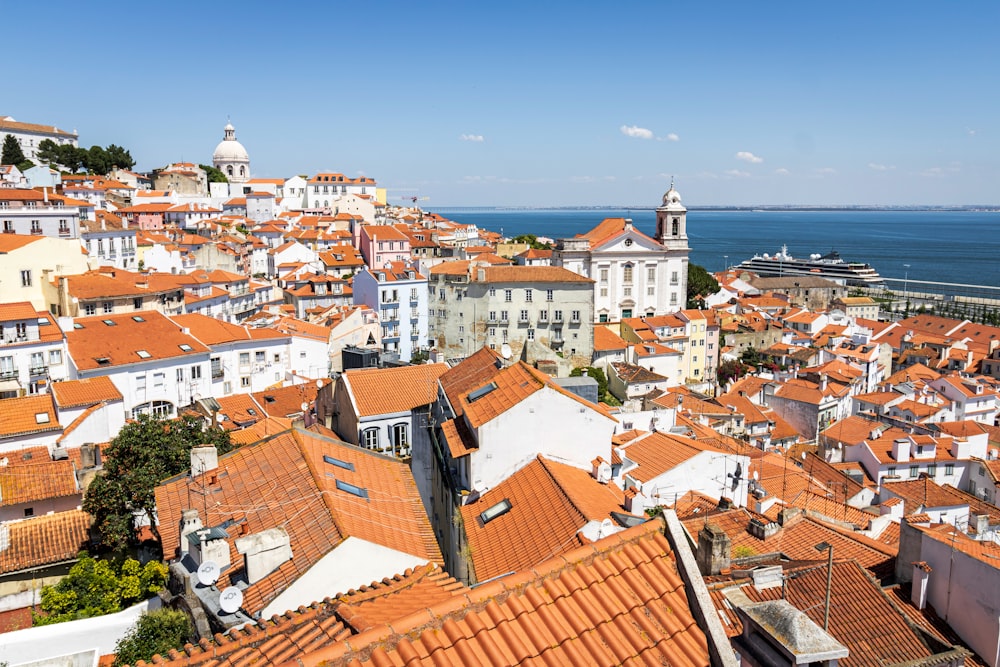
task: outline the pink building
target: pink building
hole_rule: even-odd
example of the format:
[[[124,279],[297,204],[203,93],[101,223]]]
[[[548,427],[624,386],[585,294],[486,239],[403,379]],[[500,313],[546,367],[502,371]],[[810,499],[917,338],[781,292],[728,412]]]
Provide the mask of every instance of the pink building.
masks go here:
[[[173,204],[166,202],[158,202],[156,203],[147,203],[121,209],[116,212],[127,220],[130,228],[135,227],[143,231],[160,230],[164,228],[165,217],[168,210],[172,208]]]
[[[391,226],[373,225],[360,226],[359,249],[368,267],[373,270],[383,268],[390,262],[410,260],[410,245],[409,238],[404,234]]]

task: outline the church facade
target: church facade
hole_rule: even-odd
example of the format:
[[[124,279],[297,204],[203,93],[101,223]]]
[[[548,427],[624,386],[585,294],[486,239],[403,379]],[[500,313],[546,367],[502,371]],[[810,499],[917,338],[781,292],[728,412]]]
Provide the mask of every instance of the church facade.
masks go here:
[[[599,322],[617,321],[623,318],[661,315],[676,312],[686,307],[689,249],[686,231],[686,210],[682,204],[680,196],[671,183],[670,189],[664,194],[661,206],[656,209],[656,237],[651,237],[635,228],[631,220],[624,218],[607,218],[592,230],[569,239],[558,240],[553,255],[553,263],[594,281],[594,317]]]

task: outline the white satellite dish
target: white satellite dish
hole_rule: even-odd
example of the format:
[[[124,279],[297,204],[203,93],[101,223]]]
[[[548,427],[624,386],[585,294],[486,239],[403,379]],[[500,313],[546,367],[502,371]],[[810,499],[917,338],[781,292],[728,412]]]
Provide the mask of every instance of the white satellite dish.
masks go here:
[[[221,573],[219,565],[213,561],[207,560],[200,565],[196,573],[199,582],[205,586],[211,586],[217,581]]]
[[[241,607],[243,600],[243,594],[241,590],[235,587],[231,586],[224,589],[220,595],[220,608],[227,613],[234,613]]]
[[[512,350],[509,344],[505,343],[501,347],[501,355],[505,360],[509,360],[512,355]]]
[[[217,423],[222,424],[225,420],[226,418],[224,414],[220,413],[216,413],[216,417],[215,418],[217,422]]]
[[[754,481],[759,480],[759,474],[757,470],[753,471],[753,479],[756,480]]]

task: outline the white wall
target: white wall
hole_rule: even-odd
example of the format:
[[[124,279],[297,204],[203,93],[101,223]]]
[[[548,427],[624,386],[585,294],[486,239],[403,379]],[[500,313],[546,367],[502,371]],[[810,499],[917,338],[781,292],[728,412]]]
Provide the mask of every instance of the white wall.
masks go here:
[[[538,454],[587,470],[591,470],[591,463],[598,455],[610,461],[611,440],[617,422],[591,408],[546,386],[478,429],[479,449],[469,455],[472,473],[471,483],[473,489],[483,492],[494,487]]]

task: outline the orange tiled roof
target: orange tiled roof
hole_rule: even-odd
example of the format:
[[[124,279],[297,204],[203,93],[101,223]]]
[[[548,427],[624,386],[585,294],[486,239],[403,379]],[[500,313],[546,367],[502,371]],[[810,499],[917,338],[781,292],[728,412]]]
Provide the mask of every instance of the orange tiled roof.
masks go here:
[[[123,396],[108,376],[97,376],[92,378],[54,382],[50,387],[56,405],[61,409],[93,405],[106,401],[123,401]]]
[[[310,381],[285,387],[269,389],[264,391],[252,393],[253,398],[266,412],[271,417],[287,417],[298,415],[302,412],[301,403],[313,403],[316,399],[318,390],[314,382]],[[328,378],[320,379],[324,386],[333,381]]]
[[[136,311],[135,313],[77,318],[74,323],[74,329],[65,334],[70,355],[79,370],[90,370],[140,362],[146,360],[166,359],[208,352],[208,348],[191,336],[183,333],[182,328],[157,311]]]
[[[33,320],[38,318],[37,312],[29,301],[5,303],[0,304],[0,321],[7,322],[17,320]]]
[[[18,521],[7,522],[5,526],[8,532],[9,546],[0,552],[0,574],[7,574],[38,567],[75,560],[78,553],[89,546],[89,529],[92,521],[91,516],[81,510],[75,509]]]
[[[644,437],[635,439],[626,445],[623,451],[623,456],[639,465],[625,473],[640,483],[644,483],[680,465],[694,456],[705,451],[717,451],[704,443],[692,438],[685,438],[661,432],[654,432]]]
[[[244,591],[244,608],[252,614],[260,611],[346,537],[352,536],[435,562],[443,560],[407,464],[298,428],[276,435],[256,444],[240,448],[220,458],[218,471],[208,485],[217,504],[209,504],[202,520],[205,526],[217,526],[228,520],[244,521],[248,534],[283,525],[289,533],[294,557]],[[190,477],[182,475],[163,482],[156,490],[159,527],[167,557],[173,557],[178,547],[181,511],[192,506],[189,496]],[[336,488],[337,479],[367,489],[369,499],[363,499]],[[354,469],[336,468],[324,462],[324,454],[351,464]],[[232,563],[243,563],[235,549],[235,535],[230,534],[230,554]],[[233,568],[222,576],[225,581],[237,568]]]
[[[587,471],[545,459],[540,455],[476,500],[461,507],[476,579],[481,582],[509,572],[530,568],[581,542],[578,532],[589,522],[607,520],[612,512],[622,512],[623,494],[616,486],[599,484]],[[504,500],[510,501],[511,510],[485,523],[479,516],[486,510]]]
[[[37,395],[0,400],[0,438],[20,436],[61,429],[53,404],[52,398],[48,395]]]
[[[392,368],[348,370],[342,375],[353,397],[359,417],[364,417],[409,411],[415,408],[433,403],[437,395],[437,380],[449,368],[444,364],[424,364]]]
[[[0,466],[0,507],[8,507],[21,504],[48,500],[81,494],[81,489],[77,483],[73,463],[68,459],[53,461],[47,457],[25,461],[18,461],[15,455],[7,454],[8,465]]]
[[[486,584],[410,615],[298,658],[304,667],[344,665],[536,664],[627,664],[642,662],[668,663],[677,667],[710,664],[705,637],[692,616],[669,542],[659,531],[660,523],[652,521],[596,542],[566,552],[527,571]]]

